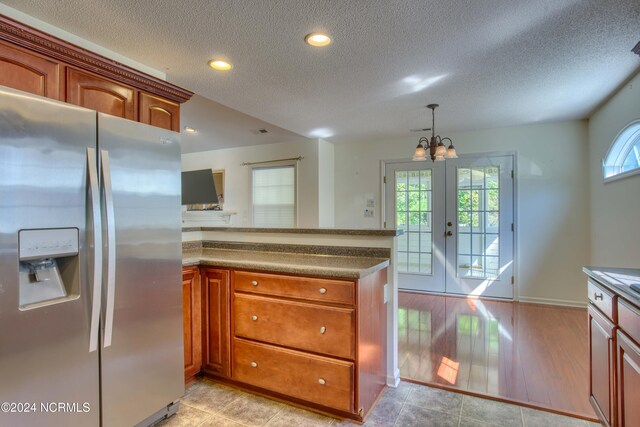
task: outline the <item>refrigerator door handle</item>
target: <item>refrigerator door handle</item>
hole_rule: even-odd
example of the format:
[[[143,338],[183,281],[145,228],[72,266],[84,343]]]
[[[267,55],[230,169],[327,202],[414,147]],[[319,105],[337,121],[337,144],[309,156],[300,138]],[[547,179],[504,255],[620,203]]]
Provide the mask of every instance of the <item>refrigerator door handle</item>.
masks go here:
[[[114,317],[115,287],[116,259],[115,218],[111,177],[109,153],[107,150],[101,150],[102,182],[105,196],[106,216],[107,256],[107,295],[104,334],[104,348],[109,347],[112,342],[113,323]]]
[[[94,261],[92,288],[92,301],[90,331],[89,346],[89,352],[97,351],[98,345],[99,323],[100,319],[102,288],[102,234],[100,204],[100,196],[98,183],[97,160],[96,150],[87,146],[87,171],[89,191],[91,202],[93,237],[93,263]]]

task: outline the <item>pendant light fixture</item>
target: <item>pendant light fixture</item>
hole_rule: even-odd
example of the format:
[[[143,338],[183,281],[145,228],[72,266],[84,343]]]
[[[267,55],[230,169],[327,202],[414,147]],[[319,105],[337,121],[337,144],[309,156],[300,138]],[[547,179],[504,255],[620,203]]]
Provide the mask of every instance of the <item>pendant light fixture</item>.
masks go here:
[[[432,110],[432,135],[430,140],[424,136],[420,138],[412,159],[414,161],[423,161],[427,160],[427,149],[429,149],[429,156],[432,161],[443,161],[446,159],[453,159],[458,157],[454,146],[451,139],[447,137],[442,138],[438,135],[435,135],[435,109],[440,105],[436,104],[430,104],[426,107]],[[450,143],[448,147],[445,147],[444,143],[447,139]]]

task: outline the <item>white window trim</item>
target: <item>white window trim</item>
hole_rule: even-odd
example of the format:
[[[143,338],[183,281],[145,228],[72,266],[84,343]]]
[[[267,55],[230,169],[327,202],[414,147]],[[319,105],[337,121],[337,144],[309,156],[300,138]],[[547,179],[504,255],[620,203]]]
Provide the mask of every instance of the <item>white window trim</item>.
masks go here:
[[[611,176],[607,177],[606,172],[607,163],[610,158],[614,158],[608,163],[610,164],[621,165],[626,158],[630,151],[634,147],[634,143],[640,136],[640,127],[632,132],[630,128],[636,125],[640,125],[640,119],[636,119],[628,123],[621,129],[613,140],[605,156],[602,160],[602,173],[604,183],[607,183],[640,174],[640,168],[633,169],[625,172],[617,173]],[[619,139],[624,136],[626,139],[621,146]],[[625,136],[627,132],[629,135]]]
[[[299,160],[295,160],[293,161],[279,161],[266,163],[262,163],[258,165],[251,165],[249,169],[250,176],[249,177],[249,215],[251,226],[255,226],[254,222],[253,193],[253,169],[259,169],[290,166],[294,166],[294,204],[295,208],[294,217],[294,228],[298,228],[299,220],[298,216],[299,214],[299,198],[298,189],[299,187],[298,182],[299,178],[298,167]]]

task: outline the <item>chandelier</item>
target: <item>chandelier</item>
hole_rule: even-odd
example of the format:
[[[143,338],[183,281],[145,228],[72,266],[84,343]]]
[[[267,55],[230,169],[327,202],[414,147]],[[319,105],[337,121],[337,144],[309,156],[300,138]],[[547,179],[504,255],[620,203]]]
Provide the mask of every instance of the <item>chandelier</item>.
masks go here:
[[[414,161],[423,161],[427,160],[427,148],[429,151],[429,155],[432,161],[443,161],[446,159],[453,159],[458,157],[454,146],[451,139],[447,137],[442,138],[438,135],[435,135],[435,109],[440,105],[436,104],[430,104],[426,107],[432,110],[432,135],[430,140],[424,136],[420,138],[412,159]],[[449,141],[449,146],[445,148],[444,141]]]

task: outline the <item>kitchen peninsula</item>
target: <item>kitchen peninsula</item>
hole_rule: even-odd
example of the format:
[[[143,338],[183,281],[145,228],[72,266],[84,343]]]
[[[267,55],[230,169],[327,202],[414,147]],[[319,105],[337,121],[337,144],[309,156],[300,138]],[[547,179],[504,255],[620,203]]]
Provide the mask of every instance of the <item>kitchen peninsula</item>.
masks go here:
[[[362,421],[387,384],[395,386],[397,382],[397,331],[395,272],[393,258],[396,230],[277,229],[198,227],[183,229],[183,289],[185,321],[185,376],[187,380],[198,373],[260,393],[329,413]]]

